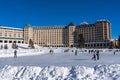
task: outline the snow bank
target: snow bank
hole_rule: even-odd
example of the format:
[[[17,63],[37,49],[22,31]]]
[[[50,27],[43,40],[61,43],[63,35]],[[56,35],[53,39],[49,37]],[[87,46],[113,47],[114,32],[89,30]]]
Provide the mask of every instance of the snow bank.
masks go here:
[[[120,79],[120,64],[116,64],[112,65],[98,65],[93,68],[86,67],[82,66],[68,67],[58,67],[54,66],[40,67],[30,66],[32,67],[28,66],[24,67],[25,66],[7,66],[9,65],[4,66],[1,70],[0,68],[0,80],[28,80],[115,80]]]
[[[18,43],[16,43],[16,44],[18,47],[18,49],[29,49],[28,45],[30,44]],[[2,45],[4,49],[5,44],[6,45],[8,46],[8,49],[12,49],[12,43],[0,43],[0,47]],[[38,45],[34,44],[35,49],[36,48],[40,48]]]

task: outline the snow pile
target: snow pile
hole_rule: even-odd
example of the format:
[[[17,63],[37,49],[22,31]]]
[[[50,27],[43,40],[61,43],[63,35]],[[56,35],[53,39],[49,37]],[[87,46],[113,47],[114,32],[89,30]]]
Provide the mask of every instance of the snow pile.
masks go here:
[[[120,79],[120,64],[116,64],[114,65],[98,65],[93,68],[86,67],[82,66],[68,67],[59,67],[53,66],[41,67],[37,67],[31,66],[33,67],[25,66],[27,67],[21,66],[9,66],[7,65],[3,67],[0,71],[0,80],[28,80],[79,80],[77,79],[82,80],[113,80]]]
[[[112,65],[99,65],[94,67],[94,72],[96,75],[96,77],[94,78],[98,79],[103,80],[101,79],[106,80],[120,80],[120,64],[114,64]]]
[[[17,56],[25,56],[36,55],[45,54],[44,50],[38,49],[17,49]],[[2,49],[4,50],[0,50],[0,57],[13,57],[14,55],[14,49],[10,49],[6,50]]]
[[[18,49],[29,49],[28,45],[30,44],[18,43],[16,43],[16,44],[18,47]],[[12,49],[12,43],[0,43],[0,46],[3,46],[3,49],[6,44],[8,47],[8,49]],[[34,44],[35,49],[36,48],[40,48],[38,45]]]

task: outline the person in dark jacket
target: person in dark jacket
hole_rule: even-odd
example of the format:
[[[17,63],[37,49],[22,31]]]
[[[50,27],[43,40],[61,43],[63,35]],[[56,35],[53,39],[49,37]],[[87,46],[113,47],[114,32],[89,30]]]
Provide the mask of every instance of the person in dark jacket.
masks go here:
[[[75,55],[77,55],[77,50],[75,50]]]
[[[96,60],[96,53],[93,53],[93,55],[92,60]]]
[[[115,56],[115,52],[114,50],[114,54]]]
[[[97,55],[97,60],[99,60],[99,50],[97,50],[96,57]]]
[[[15,50],[14,53],[14,58],[17,58],[17,50]]]

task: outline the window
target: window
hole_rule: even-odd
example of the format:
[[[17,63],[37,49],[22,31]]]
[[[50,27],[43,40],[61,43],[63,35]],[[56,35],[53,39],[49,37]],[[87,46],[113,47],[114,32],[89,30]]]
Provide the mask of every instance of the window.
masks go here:
[[[4,41],[0,40],[0,44],[1,43]]]
[[[9,43],[12,43],[12,41],[9,41]]]
[[[4,41],[4,43],[7,43],[7,41]]]

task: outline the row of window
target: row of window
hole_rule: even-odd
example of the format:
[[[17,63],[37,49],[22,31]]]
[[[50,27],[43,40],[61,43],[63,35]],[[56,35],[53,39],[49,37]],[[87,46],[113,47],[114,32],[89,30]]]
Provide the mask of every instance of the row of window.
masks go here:
[[[0,33],[0,36],[5,36],[10,37],[14,36],[15,37],[24,37],[20,34],[16,35],[17,34],[12,35],[11,33],[6,33],[4,34]]]
[[[0,39],[0,43],[23,43],[23,41],[9,41],[3,40],[5,41],[1,40]]]
[[[109,43],[103,43],[105,44],[100,43],[102,44],[85,44],[85,47],[98,47],[107,46],[105,47],[109,46]]]

